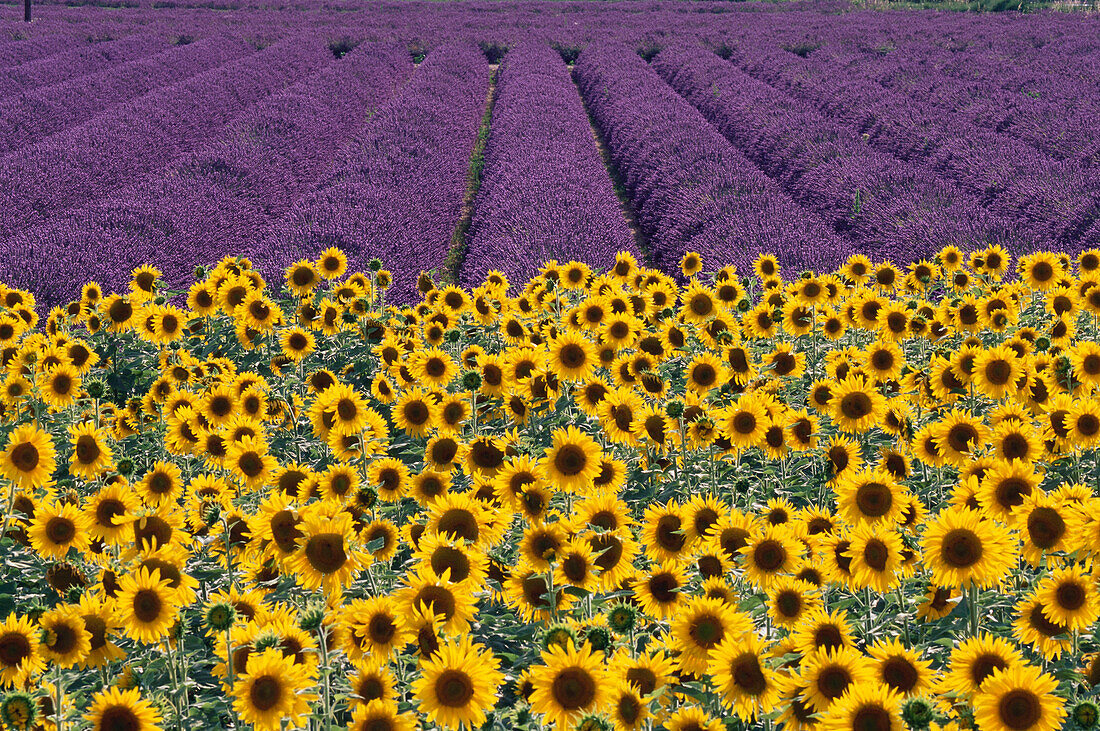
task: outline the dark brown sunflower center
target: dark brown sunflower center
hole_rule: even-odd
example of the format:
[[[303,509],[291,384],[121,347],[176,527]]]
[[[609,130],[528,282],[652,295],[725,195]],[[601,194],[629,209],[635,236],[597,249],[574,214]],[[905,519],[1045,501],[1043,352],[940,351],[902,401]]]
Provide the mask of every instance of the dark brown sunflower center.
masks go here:
[[[39,451],[35,445],[31,443],[26,442],[16,445],[10,454],[10,460],[15,467],[22,472],[31,472],[37,468],[40,461]]]
[[[851,721],[851,728],[861,731],[890,731],[894,727],[891,715],[887,709],[879,705],[871,704],[859,708],[853,715]]]
[[[753,549],[752,557],[755,564],[760,570],[769,573],[777,571],[784,565],[787,559],[787,550],[780,541],[766,539],[757,544]]]
[[[873,404],[869,395],[862,392],[854,392],[845,395],[841,400],[840,405],[840,411],[846,418],[854,420],[862,419],[872,413],[873,409]]]
[[[997,670],[1002,670],[1008,666],[1003,658],[997,655],[987,653],[979,656],[971,663],[970,674],[975,686],[980,686],[982,682]]]
[[[1041,720],[1043,713],[1040,698],[1030,690],[1020,688],[1012,690],[1002,697],[998,705],[998,716],[1002,723],[1008,728],[1020,731],[1034,727]]]
[[[1062,609],[1069,611],[1075,611],[1081,608],[1087,602],[1087,594],[1084,587],[1077,583],[1067,582],[1058,586],[1055,592],[1055,597],[1058,604]]]
[[[817,683],[819,692],[828,699],[835,699],[841,696],[852,682],[852,678],[847,669],[838,665],[831,665],[822,669],[818,676]]]
[[[160,595],[156,590],[150,589],[142,589],[135,593],[132,602],[132,607],[134,615],[139,621],[146,624],[154,622],[161,618],[164,605],[164,603]]]
[[[343,536],[339,533],[320,533],[309,538],[304,549],[305,556],[311,567],[318,572],[324,574],[331,574],[339,570],[344,566],[348,559],[344,546]]]
[[[950,531],[945,535],[942,542],[941,557],[944,562],[953,568],[960,569],[969,568],[981,560],[984,550],[980,537],[970,529],[958,528]]]
[[[30,655],[32,648],[29,639],[20,632],[8,632],[0,637],[0,664],[6,667],[15,667]]]
[[[99,721],[99,730],[104,731],[140,731],[144,728],[144,724],[131,708],[121,705],[113,705],[103,711]]]
[[[886,684],[902,693],[907,693],[915,687],[920,679],[919,673],[912,663],[903,657],[895,657],[886,658],[881,667],[882,679]]]
[[[1056,509],[1048,507],[1040,507],[1032,511],[1027,517],[1027,530],[1032,543],[1041,549],[1047,550],[1057,545],[1065,533],[1066,525],[1064,520]]]
[[[74,450],[76,457],[80,464],[85,465],[93,464],[101,455],[101,450],[95,437],[90,435],[85,434],[80,436],[77,440]]]
[[[49,519],[45,528],[46,537],[54,544],[59,545],[64,545],[72,541],[76,534],[76,527],[71,519],[60,516],[56,516]]]
[[[731,675],[736,685],[747,694],[754,696],[762,695],[767,689],[767,681],[760,666],[759,660],[755,655],[745,654],[734,659],[731,669]]]
[[[584,669],[579,667],[571,667],[560,671],[554,679],[551,688],[552,695],[559,705],[567,711],[573,711],[589,707],[595,699],[597,690],[595,679]]]
[[[277,706],[283,698],[284,689],[279,679],[272,676],[266,675],[254,680],[249,691],[249,701],[254,708],[262,712],[266,712]]]
[[[556,470],[562,474],[568,476],[575,476],[584,470],[587,464],[587,457],[582,447],[578,445],[570,444],[566,444],[559,449],[555,455],[553,463]]]
[[[855,499],[856,506],[863,515],[872,518],[878,518],[887,514],[892,507],[894,498],[889,486],[879,482],[868,482],[859,486],[856,492]]]

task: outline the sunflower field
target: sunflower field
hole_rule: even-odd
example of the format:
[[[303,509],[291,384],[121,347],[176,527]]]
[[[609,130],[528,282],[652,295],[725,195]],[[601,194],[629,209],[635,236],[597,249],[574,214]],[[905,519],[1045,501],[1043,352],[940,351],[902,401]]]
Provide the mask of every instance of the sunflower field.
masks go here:
[[[0,587],[0,721],[5,729],[136,731],[213,728],[384,731],[439,729],[901,731],[1090,729],[1097,724],[1100,501],[1093,488],[1100,476],[1100,252],[1011,256],[999,246],[969,253],[948,245],[933,258],[902,267],[855,254],[835,273],[781,273],[776,257],[761,255],[749,273],[687,253],[673,278],[621,252],[608,272],[550,260],[525,284],[494,270],[472,291],[419,275],[420,301],[400,308],[385,301],[393,276],[375,259],[366,272],[348,272],[345,254],[334,248],[287,267],[284,283],[269,283],[241,256],[198,269],[188,291],[169,290],[155,266],[138,267],[126,292],[108,293],[91,281],[78,299],[40,319],[32,292],[0,286],[2,537]]]

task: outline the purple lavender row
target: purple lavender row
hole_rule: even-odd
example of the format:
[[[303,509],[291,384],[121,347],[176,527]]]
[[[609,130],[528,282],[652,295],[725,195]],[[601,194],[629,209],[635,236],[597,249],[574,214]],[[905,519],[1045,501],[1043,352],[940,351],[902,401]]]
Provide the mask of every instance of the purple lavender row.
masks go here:
[[[164,51],[148,58],[121,64],[116,67],[0,101],[0,155],[5,155],[20,148],[37,142],[50,135],[88,120],[102,111],[168,84],[172,84],[245,56],[253,50],[244,40],[230,36],[220,36]]]
[[[561,57],[546,45],[528,42],[509,51],[500,69],[490,135],[487,144],[481,185],[475,204],[467,251],[459,279],[465,287],[478,286],[491,268],[501,270],[517,285],[536,275],[541,262],[579,260],[598,268],[609,268],[619,250],[638,252],[598,150],[581,100]]]
[[[322,177],[315,190],[274,227],[249,254],[265,277],[281,278],[284,267],[301,257],[313,257],[330,245],[345,250],[352,270],[366,271],[370,259],[377,257],[393,270],[394,281],[388,300],[405,303],[415,299],[418,272],[441,267],[462,212],[470,156],[476,139],[489,88],[489,67],[485,56],[473,45],[448,43],[432,51],[400,93],[377,113],[369,126],[336,159],[330,171]]]
[[[0,45],[0,69],[4,70],[53,55],[77,46],[87,45],[89,41],[71,33],[53,33],[42,31],[34,37],[7,42]]]
[[[321,41],[313,37],[299,37],[282,41],[258,53],[198,75],[180,83],[158,89],[124,105],[110,109],[79,126],[65,130],[0,161],[0,198],[7,203],[0,217],[0,241],[6,240],[23,228],[69,209],[96,199],[150,172],[162,168],[175,158],[196,148],[247,106],[284,87],[332,60],[332,55]]]
[[[1092,164],[1100,154],[1100,130],[1096,129],[1095,120],[1100,117],[1100,107],[1091,86],[1064,78],[1051,81],[1046,69],[1013,74],[1013,82],[1006,82],[998,77],[1008,71],[1004,61],[991,58],[983,53],[957,52],[945,61],[940,48],[925,47],[904,52],[896,50],[886,55],[836,51],[826,54],[849,73],[857,73],[909,98],[921,99],[922,103],[958,112],[970,123],[1020,140],[1056,159],[1074,159]]]
[[[668,272],[676,271],[681,256],[691,249],[699,252],[709,261],[749,266],[759,252],[775,252],[788,267],[824,270],[836,265],[846,254],[847,244],[831,232],[819,219],[799,206],[746,159],[689,104],[675,93],[639,56],[621,45],[590,45],[579,57],[573,72],[589,110],[610,149],[612,161],[620,171],[644,232],[649,236],[652,263]]]
[[[171,44],[168,37],[150,33],[140,33],[115,41],[100,43],[78,48],[6,70],[0,77],[0,99],[16,94],[27,93],[39,87],[53,85],[158,53],[169,48]]]
[[[1100,209],[1096,172],[1085,170],[1071,161],[1054,161],[1028,145],[967,123],[956,114],[901,97],[873,82],[840,72],[831,63],[767,47],[767,42],[757,39],[739,45],[736,53],[738,64],[752,75],[811,103],[865,135],[869,143],[902,159],[922,161],[933,170],[971,192],[992,211],[1017,224],[1046,246],[1074,250]]]
[[[345,57],[245,111],[214,141],[159,174],[129,187],[104,200],[22,233],[12,244],[17,253],[36,252],[32,258],[20,255],[13,258],[31,264],[5,273],[0,279],[31,288],[49,307],[77,296],[79,283],[92,277],[107,289],[123,289],[133,267],[149,262],[159,267],[172,287],[185,285],[196,262],[215,261],[227,254],[243,252],[250,241],[308,189],[345,138],[363,126],[373,110],[390,98],[412,72],[412,60],[404,48],[364,44]]]
[[[998,220],[980,207],[977,201],[917,163],[903,163],[891,156],[867,147],[858,136],[810,107],[748,75],[707,50],[677,44],[662,51],[652,62],[658,73],[757,166],[782,185],[795,200],[818,213],[837,230],[855,240],[863,251],[878,258],[905,260],[930,256],[949,243],[978,248],[995,242],[1019,250],[1022,243],[1010,223]]]

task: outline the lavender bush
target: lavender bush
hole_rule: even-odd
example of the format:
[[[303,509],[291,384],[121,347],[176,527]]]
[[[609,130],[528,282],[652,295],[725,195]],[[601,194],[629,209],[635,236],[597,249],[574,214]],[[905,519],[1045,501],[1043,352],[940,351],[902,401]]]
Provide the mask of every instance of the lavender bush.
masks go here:
[[[527,43],[509,51],[501,66],[482,176],[483,180],[477,197],[461,279],[464,286],[476,286],[490,268],[504,271],[515,284],[524,282],[536,273],[540,263],[547,260],[580,260],[596,267],[608,268],[619,250],[638,252],[595,143],[581,99],[560,56],[544,44]]]

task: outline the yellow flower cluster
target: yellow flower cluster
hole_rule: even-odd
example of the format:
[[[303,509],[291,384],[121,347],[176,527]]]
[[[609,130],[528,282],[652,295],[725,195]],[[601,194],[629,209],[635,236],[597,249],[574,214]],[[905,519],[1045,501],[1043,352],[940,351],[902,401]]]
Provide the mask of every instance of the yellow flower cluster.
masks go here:
[[[1085,729],[1097,709],[1086,701],[1100,681],[1095,630],[1100,608],[1094,561],[1100,554],[1100,496],[1095,496],[1100,436],[1100,253],[1011,255],[997,246],[968,254],[951,247],[905,268],[855,255],[837,272],[783,277],[775,257],[761,256],[751,272],[717,269],[690,252],[674,277],[620,254],[606,273],[579,262],[551,262],[522,286],[494,271],[472,292],[420,277],[420,302],[387,306],[388,271],[347,274],[347,258],[336,248],[288,267],[284,289],[271,288],[246,259],[228,257],[177,292],[150,265],[136,269],[128,292],[105,294],[95,282],[39,323],[33,294],[0,286],[2,559],[10,613],[0,626],[0,722],[13,729],[86,720],[99,731],[249,724],[258,729],[524,728],[719,731],[731,717],[748,726],[830,731],[957,729],[1054,731],[1067,717]]]

